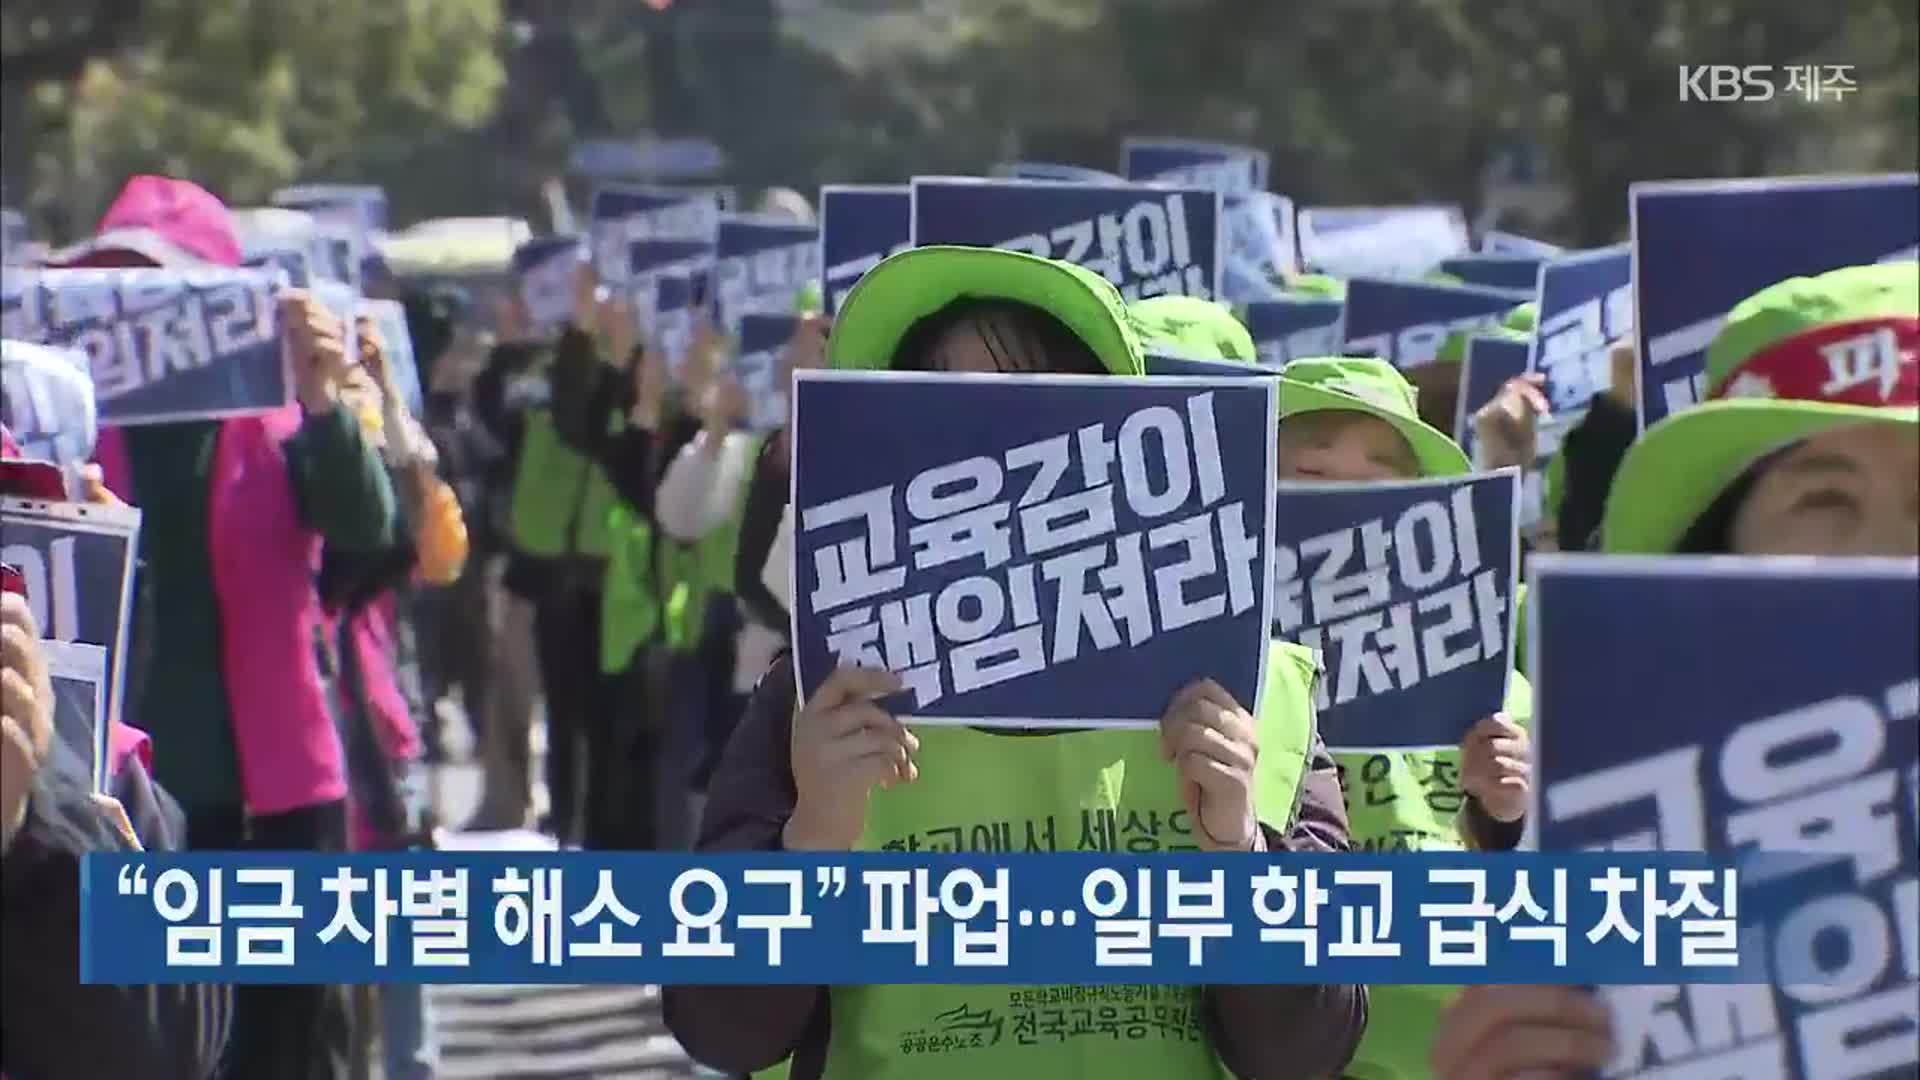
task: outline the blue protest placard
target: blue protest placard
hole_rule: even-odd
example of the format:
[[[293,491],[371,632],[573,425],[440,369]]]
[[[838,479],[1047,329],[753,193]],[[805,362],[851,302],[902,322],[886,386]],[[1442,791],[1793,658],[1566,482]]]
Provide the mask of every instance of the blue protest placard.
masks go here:
[[[141,516],[137,508],[74,503],[51,503],[0,496],[0,562],[18,568],[25,579],[28,601],[41,634],[49,640],[97,647],[106,651],[105,669],[109,679],[107,718],[121,720],[133,587],[134,561]],[[96,752],[94,778],[96,791],[101,787],[104,754]]]
[[[1019,1042],[1020,1017],[1066,999],[1105,1009],[1147,1000],[1180,1017],[1156,1022],[1175,1038],[1205,1041],[1201,986],[1231,984],[1631,984],[1670,972],[1689,983],[1752,985],[1762,964],[1741,945],[1741,930],[1759,920],[1741,872],[1713,855],[1640,852],[1371,854],[1299,852],[1280,860],[1230,854],[1038,850],[986,853],[945,851],[829,853],[660,853],[448,851],[345,855],[298,852],[89,853],[82,862],[78,973],[82,983],[477,984],[862,985],[988,987],[997,1021],[928,1015],[931,1031],[984,1031],[995,1041]],[[1701,919],[1647,909],[1685,895],[1729,914]],[[1009,1000],[1006,986],[1052,987]]]
[[[821,187],[819,206],[819,260],[823,282],[822,295],[825,312],[831,316],[859,278],[884,258],[911,246],[911,197],[908,185],[830,185]]]
[[[1264,671],[1277,404],[1272,379],[1047,377],[802,371],[796,374],[793,405],[794,647],[801,688],[808,695],[842,662],[898,671],[913,700],[900,711],[922,722],[1051,727],[1153,726],[1174,693],[1194,679],[1196,655],[1209,675],[1242,702],[1256,700]]]
[[[1270,378],[1274,373],[1263,367],[1236,361],[1185,356],[1154,346],[1147,352],[1145,360],[1145,373],[1150,376],[1177,376],[1223,378]]]
[[[1130,181],[1212,188],[1222,193],[1223,230],[1226,239],[1219,299],[1229,304],[1273,299],[1282,292],[1281,280],[1298,269],[1291,200],[1264,191],[1268,162],[1265,152],[1245,147],[1188,140],[1129,137],[1123,144],[1122,173]]]
[[[1312,207],[1300,209],[1295,220],[1301,261],[1308,270],[1340,277],[1412,277],[1428,272],[1445,259],[1470,250],[1464,215],[1457,206],[1405,206],[1401,207]]]
[[[1216,189],[1227,195],[1241,195],[1265,191],[1270,161],[1266,152],[1248,147],[1186,139],[1129,136],[1123,140],[1121,172],[1125,179],[1135,181],[1148,180]]]
[[[1125,178],[1103,170],[1082,166],[1049,162],[1019,161],[998,164],[992,169],[990,175],[1003,179],[1106,183],[1123,182]]]
[[[395,386],[399,389],[410,415],[418,419],[425,416],[424,394],[418,362],[403,306],[398,300],[364,300],[360,301],[360,311],[372,319],[380,334]]]
[[[1650,986],[1607,989],[1619,1050],[1609,1076],[1771,1076],[1793,1078],[1914,1075],[1920,1054],[1915,1005],[1920,966],[1920,684],[1914,662],[1920,651],[1920,577],[1912,560],[1550,557],[1535,562],[1528,605],[1532,624],[1529,654],[1537,706],[1533,828],[1542,850],[1629,849],[1745,854],[1756,850],[1797,853],[1794,873],[1744,872],[1748,901],[1776,909],[1753,927],[1747,949],[1769,960],[1769,984],[1737,999],[1683,992],[1667,977]]]
[[[1914,257],[1920,238],[1920,177],[1910,173],[1884,176],[1653,182],[1632,184],[1630,195],[1639,370],[1637,389],[1642,429],[1697,402],[1703,396],[1705,352],[1730,310],[1740,301],[1777,281],[1856,265]]]
[[[383,189],[374,185],[310,184],[284,188],[274,193],[270,201],[273,205],[308,212],[319,222],[343,224],[363,234],[385,231],[388,226],[388,199]]]
[[[16,254],[22,252],[31,239],[30,229],[24,216],[12,208],[0,208],[0,265],[14,266],[16,259]]]
[[[1184,295],[1212,299],[1218,295],[1222,249],[1220,194],[1212,190],[1136,184],[1088,184],[936,177],[914,179],[911,185],[914,246],[949,244],[1012,249],[1078,264],[1106,276],[1129,301],[1160,295]]]
[[[285,247],[266,250],[243,261],[243,268],[279,272],[284,274],[290,287],[304,289],[310,287],[314,278],[311,246],[299,247]]]
[[[78,349],[87,354],[100,426],[125,426],[255,414],[276,409],[291,400],[291,380],[283,349],[276,293],[284,280],[275,273],[245,270],[114,269],[110,270],[15,271],[4,276],[4,335],[9,338]]]
[[[624,281],[628,272],[630,243],[640,240],[714,241],[721,209],[719,197],[715,192],[636,185],[606,184],[595,189],[589,206],[589,238],[596,266],[603,280],[613,282]]]
[[[1470,336],[1462,361],[1461,389],[1457,399],[1454,438],[1471,460],[1477,461],[1477,434],[1471,419],[1477,411],[1490,403],[1508,381],[1528,372],[1531,352],[1531,342],[1484,335]]]
[[[689,318],[693,309],[702,305],[711,293],[715,248],[711,240],[675,240],[650,239],[634,241],[628,247],[628,274],[626,281],[639,331],[644,335],[671,336],[672,328],[665,324]],[[663,282],[670,278],[675,281],[663,291]],[[679,362],[675,360],[672,366],[677,374]],[[663,294],[668,302],[662,305]]]
[[[1331,299],[1276,299],[1245,304],[1243,320],[1255,344],[1260,364],[1278,369],[1295,359],[1336,355],[1340,352],[1339,326],[1344,302]]]
[[[526,241],[513,253],[512,269],[518,279],[520,295],[531,329],[538,339],[553,339],[563,327],[573,321],[581,264],[586,255],[585,246],[579,238],[570,236],[549,236]]]
[[[1611,343],[1632,331],[1632,255],[1627,245],[1570,255],[1547,263],[1541,274],[1533,349],[1528,369],[1545,377],[1544,391],[1552,408],[1552,416],[1539,426],[1537,454],[1543,458],[1556,454],[1567,433],[1584,418],[1593,397],[1612,388]]]
[[[1512,661],[1514,595],[1518,563],[1519,476],[1510,468],[1473,476],[1394,483],[1280,486],[1275,562],[1275,634],[1319,651],[1325,669],[1315,688],[1320,730],[1330,750],[1343,753],[1455,748],[1475,722],[1503,708]]]
[[[686,273],[658,272],[651,276],[652,287],[651,318],[642,326],[643,332],[651,332],[666,360],[670,379],[679,380],[691,346],[695,318],[697,314],[695,276]]]
[[[352,316],[359,308],[361,297],[357,289],[347,283],[327,277],[314,279],[310,287],[315,299],[331,313],[341,320],[344,356],[357,359],[359,355],[356,320]]]
[[[1531,292],[1537,289],[1541,270],[1546,258],[1542,256],[1503,254],[1468,254],[1445,259],[1439,265],[1439,271],[1453,276],[1470,285]]]
[[[1556,245],[1514,233],[1497,230],[1490,230],[1483,235],[1480,251],[1484,253],[1530,256],[1546,259],[1560,255],[1564,249]]]
[[[1480,330],[1499,324],[1507,311],[1534,298],[1524,293],[1492,288],[1359,278],[1349,282],[1339,331],[1344,354],[1378,356],[1405,370],[1432,363],[1448,337],[1455,332]]]
[[[735,377],[745,394],[749,407],[746,426],[748,430],[761,433],[776,430],[785,424],[787,417],[787,389],[782,354],[801,321],[797,315],[757,313],[744,316],[741,322],[734,366]]]
[[[741,317],[747,314],[792,314],[801,291],[820,279],[819,237],[817,227],[783,218],[745,215],[722,215],[718,224],[714,271],[715,301],[722,327],[737,335]]]
[[[78,756],[96,791],[104,789],[110,729],[107,723],[110,676],[108,651],[102,647],[44,639],[39,645],[47,666],[53,698],[53,736]]]
[[[97,415],[87,356],[77,349],[49,347],[11,340],[0,341],[0,420],[18,445],[23,458],[53,462],[70,469],[91,461],[97,440]]]

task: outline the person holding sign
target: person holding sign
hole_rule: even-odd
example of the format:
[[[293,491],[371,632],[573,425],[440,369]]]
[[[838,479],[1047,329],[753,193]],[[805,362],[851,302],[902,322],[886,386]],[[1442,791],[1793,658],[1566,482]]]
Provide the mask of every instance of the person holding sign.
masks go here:
[[[16,1077],[127,1076],[196,1080],[212,1075],[225,1047],[233,992],[220,984],[153,986],[88,985],[80,982],[81,857],[89,852],[114,852],[140,847],[117,801],[91,793],[89,770],[53,730],[54,691],[28,598],[10,589],[0,593],[0,895],[5,901],[0,921],[0,1073]]]
[[[1859,556],[1913,557],[1920,542],[1920,265],[1908,262],[1855,267],[1779,282],[1734,307],[1707,351],[1706,400],[1657,423],[1628,452],[1617,473],[1601,527],[1602,551],[1624,554]],[[1441,1080],[1474,1080],[1515,1075],[1572,1076],[1606,1067],[1614,1053],[1612,1019],[1587,990],[1570,987],[1473,987],[1451,1004],[1430,1053],[1433,1070]]]
[[[537,341],[528,303],[517,289],[504,301],[509,321],[475,385],[476,411],[493,436],[508,448],[514,471],[507,527],[513,546],[503,581],[507,589],[532,605],[534,640],[547,717],[546,779],[551,803],[548,828],[564,845],[581,843],[595,819],[591,779],[582,784],[583,765],[596,759],[611,695],[598,665],[603,580],[610,546],[609,519],[617,495],[594,454],[604,431],[588,425],[587,404],[599,358],[594,337],[597,281],[580,268],[573,278],[573,308],[563,313],[557,342]]]
[[[393,488],[340,392],[355,359],[346,354],[343,318],[309,293],[289,290],[280,296],[280,314],[297,400],[265,415],[126,428],[124,441],[133,497],[143,510],[140,544],[145,567],[139,638],[151,649],[130,680],[131,719],[155,731],[155,774],[186,810],[189,849],[342,850],[346,844],[346,769],[315,634],[323,619],[311,567],[321,542],[363,550],[390,544],[394,522]],[[99,237],[62,257],[69,267],[239,265],[240,251],[232,217],[218,198],[186,180],[147,176],[132,179],[103,218]],[[237,991],[231,1067],[238,1076],[308,1075],[315,1062],[333,1062],[344,1072],[348,1023],[344,1003],[331,986],[249,986]]]
[[[1317,668],[1307,649],[1271,642],[1262,699],[1248,708],[1203,677],[1151,710],[1164,710],[1158,729],[984,729],[926,724],[910,730],[883,702],[904,686],[894,672],[842,666],[805,703],[798,700],[793,662],[779,659],[757,689],[712,781],[698,850],[869,850],[917,846],[947,823],[994,819],[984,830],[1005,829],[1035,850],[1072,850],[1076,830],[1085,846],[1116,847],[1108,822],[1150,822],[1154,849],[1164,843],[1216,851],[1345,850],[1347,829],[1332,762],[1313,732],[1310,684]],[[666,1023],[696,1059],[737,1072],[778,1068],[796,1079],[1021,1076],[1314,1077],[1338,1074],[1366,1024],[1366,990],[1352,985],[1182,987],[1168,1011],[1182,1018],[1137,1040],[1016,1038],[1012,1028],[991,1046],[909,1056],[902,1039],[946,1016],[1005,1010],[1010,988],[958,986],[670,986],[663,991]],[[862,278],[840,307],[828,344],[829,368],[979,373],[1136,376],[1146,364],[1137,320],[1105,279],[1078,267],[1017,252],[935,246],[893,255]]]
[[[1383,851],[1510,850],[1518,844],[1528,795],[1528,734],[1524,724],[1531,693],[1517,672],[1509,684],[1507,710],[1474,721],[1458,749],[1421,752],[1336,754],[1356,847]],[[1363,484],[1467,474],[1472,470],[1464,452],[1446,435],[1420,420],[1414,386],[1387,362],[1368,358],[1315,358],[1294,361],[1281,370],[1281,419],[1277,466],[1283,482]],[[1370,1023],[1346,1075],[1359,1078],[1420,1076],[1447,988],[1428,987],[1372,986]],[[1285,515],[1288,495],[1283,487],[1279,513]]]

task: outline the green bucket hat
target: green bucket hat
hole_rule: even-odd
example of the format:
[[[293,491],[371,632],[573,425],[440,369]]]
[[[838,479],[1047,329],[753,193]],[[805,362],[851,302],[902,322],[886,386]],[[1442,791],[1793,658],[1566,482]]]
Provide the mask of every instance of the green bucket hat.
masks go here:
[[[1287,292],[1295,296],[1308,298],[1344,300],[1346,296],[1346,283],[1342,280],[1326,274],[1303,273],[1294,275],[1286,280],[1285,285]]]
[[[1415,387],[1388,362],[1373,358],[1329,357],[1297,359],[1281,369],[1279,381],[1281,419],[1299,413],[1334,410],[1366,413],[1389,424],[1409,443],[1424,477],[1456,476],[1472,472],[1471,464],[1464,451],[1446,435],[1419,419]]]
[[[1228,309],[1213,301],[1187,296],[1160,296],[1139,301],[1129,306],[1129,312],[1150,344],[1158,344],[1195,358],[1228,360],[1249,363],[1256,359],[1256,348],[1248,330]]]
[[[1654,425],[1627,453],[1611,486],[1602,524],[1602,549],[1611,553],[1672,553],[1696,520],[1759,459],[1805,439],[1839,427],[1867,422],[1920,423],[1920,264],[1905,262],[1853,267],[1776,283],[1735,306],[1706,353],[1707,399]]]
[[[1463,330],[1451,332],[1443,342],[1435,357],[1435,363],[1453,362],[1458,364],[1464,360],[1469,339],[1476,334],[1506,338],[1510,340],[1524,340],[1532,335],[1535,327],[1537,308],[1532,301],[1513,308],[1503,316],[1501,323],[1494,327],[1475,331]]]
[[[887,368],[902,339],[918,321],[963,298],[1002,300],[1027,304],[1051,314],[1088,345],[1112,375],[1143,375],[1146,357],[1141,330],[1113,285],[1100,275],[1072,264],[1008,250],[955,246],[930,246],[908,250],[887,258],[863,275],[839,306],[827,345],[827,367],[842,370],[877,370]]]

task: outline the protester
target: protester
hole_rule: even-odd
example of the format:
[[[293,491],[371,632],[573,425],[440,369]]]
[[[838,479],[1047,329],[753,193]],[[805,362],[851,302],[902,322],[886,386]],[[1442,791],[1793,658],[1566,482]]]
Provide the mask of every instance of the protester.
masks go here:
[[[1505,710],[1473,721],[1458,749],[1419,753],[1346,753],[1336,754],[1356,848],[1386,851],[1440,851],[1461,849],[1509,850],[1519,843],[1528,793],[1530,687],[1518,672],[1512,674]],[[1388,363],[1370,358],[1297,359],[1281,370],[1278,475],[1287,483],[1363,483],[1465,475],[1472,470],[1465,453],[1449,437],[1419,419],[1414,387]],[[1372,986],[1369,1026],[1347,1074],[1355,1078],[1420,1076],[1439,1011],[1451,990],[1445,987]]]
[[[1635,410],[1636,354],[1632,341],[1622,339],[1609,347],[1610,380],[1607,389],[1590,399],[1585,416],[1569,430],[1541,483],[1549,526],[1557,550],[1586,551],[1597,545],[1597,531],[1613,475],[1639,431]],[[1539,427],[1551,419],[1551,407],[1544,394],[1545,376],[1537,373],[1510,380],[1473,417],[1481,468],[1513,466],[1529,470],[1534,466]]]
[[[345,765],[325,676],[314,646],[322,624],[312,569],[321,542],[367,551],[391,543],[393,491],[352,416],[338,407],[340,382],[347,368],[341,317],[297,290],[280,298],[298,402],[263,416],[145,426],[124,431],[125,472],[115,490],[142,506],[141,554],[146,569],[135,635],[147,654],[129,693],[131,719],[155,733],[155,774],[186,808],[189,848],[342,851],[347,841]],[[228,211],[217,198],[187,181],[140,175],[129,182],[104,216],[96,238],[49,260],[58,266],[237,266],[239,247]],[[233,1077],[343,1075],[348,1038],[346,1009],[335,987],[249,985],[236,992],[233,1044],[227,1065]]]
[[[596,360],[590,326],[565,325],[554,345],[536,342],[524,302],[516,292],[506,301],[511,325],[495,347],[474,389],[480,417],[515,462],[509,525],[513,547],[503,579],[505,587],[532,604],[534,639],[546,712],[546,777],[550,806],[547,828],[563,845],[581,844],[593,798],[583,773],[602,741],[602,721],[612,712],[609,689],[598,665],[602,586],[609,547],[608,519],[615,494],[601,467],[579,448],[593,441],[585,434],[580,410],[585,391],[553,383],[554,376],[593,371]]]
[[[60,1080],[82,1076],[135,1076],[174,1080],[200,1080],[213,1075],[227,1041],[232,992],[221,984],[118,986],[80,982],[81,855],[140,847],[118,803],[92,795],[89,770],[76,753],[54,736],[52,690],[38,628],[24,596],[0,593],[0,1073],[14,1080]]]
[[[1920,287],[1920,265],[1908,262],[1849,268],[1772,285],[1737,305],[1707,351],[1708,394],[1702,403],[1659,422],[1626,454],[1607,497],[1602,550],[1619,554],[1910,556],[1920,553]],[[1611,1017],[1585,990],[1567,987],[1475,987],[1456,998],[1443,1017],[1430,1059],[1440,1080],[1478,1080],[1516,1075],[1573,1075],[1606,1067],[1614,1051]]]
[[[322,596],[336,621],[332,653],[339,658],[344,740],[349,756],[353,846],[358,850],[394,850],[431,844],[433,821],[420,768],[423,749],[420,720],[427,710],[395,594],[417,579],[425,585],[444,585],[458,577],[466,555],[464,522],[454,492],[436,476],[432,444],[407,410],[377,326],[363,319],[357,333],[364,381],[355,388],[359,414],[370,441],[382,450],[401,498],[401,528],[391,549],[377,552],[323,550],[320,578]],[[378,988],[385,1075],[393,1080],[430,1080],[439,1054],[423,986],[389,983]]]
[[[932,727],[910,731],[871,702],[901,686],[893,674],[842,667],[801,706],[790,661],[782,658],[763,679],[713,778],[698,850],[872,850],[929,814],[959,816],[978,803],[985,776],[1017,801],[994,806],[995,815],[1018,821],[1105,805],[1190,815],[1194,840],[1207,850],[1343,850],[1348,838],[1333,765],[1312,733],[1309,687],[1315,665],[1305,650],[1276,642],[1269,653],[1266,697],[1253,715],[1203,678],[1169,702],[1158,735],[1139,731],[1004,732]],[[868,273],[843,302],[828,345],[828,365],[835,368],[1138,375],[1144,368],[1144,349],[1112,285],[1084,269],[1008,251],[929,247],[898,254]],[[937,1061],[902,1058],[901,1031],[993,992],[964,987],[676,986],[665,990],[667,1024],[695,1059],[735,1072],[787,1063],[795,1078],[933,1076]],[[1178,1039],[1027,1046],[953,1059],[956,1076],[1010,1069],[1022,1075],[1074,1075],[1124,1071],[1145,1075],[1315,1077],[1339,1072],[1366,1022],[1366,991],[1359,986],[1194,987],[1208,1037],[1202,1044]],[[1117,767],[1139,782],[1120,793],[1093,782]]]

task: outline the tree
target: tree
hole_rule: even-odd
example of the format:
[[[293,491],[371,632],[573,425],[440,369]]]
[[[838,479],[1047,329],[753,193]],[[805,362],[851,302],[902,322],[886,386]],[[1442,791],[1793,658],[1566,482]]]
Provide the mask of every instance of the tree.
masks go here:
[[[494,0],[330,0],[323,4],[290,4],[269,0],[146,0],[133,24],[112,21],[119,8],[109,0],[94,0],[95,20],[41,46],[28,30],[44,21],[30,9],[65,10],[71,0],[8,1],[6,54],[39,55],[31,80],[18,79],[9,61],[6,168],[9,196],[40,212],[62,210],[74,232],[84,230],[129,173],[160,171],[202,180],[235,205],[259,203],[277,186],[299,180],[381,178],[400,209],[429,206],[474,191],[497,200],[474,161],[451,152],[491,115],[501,80],[499,9]]]

